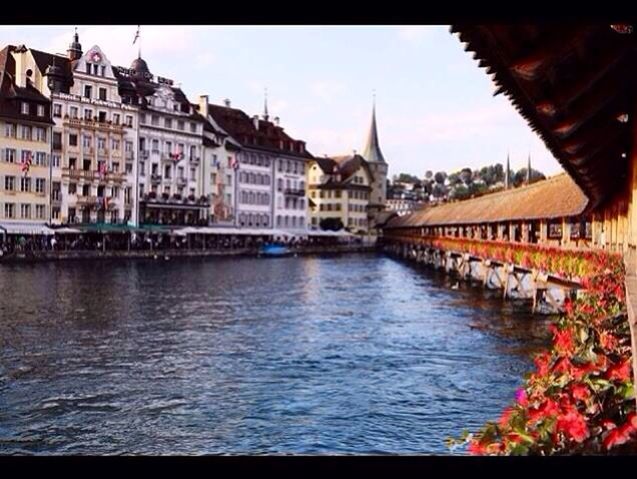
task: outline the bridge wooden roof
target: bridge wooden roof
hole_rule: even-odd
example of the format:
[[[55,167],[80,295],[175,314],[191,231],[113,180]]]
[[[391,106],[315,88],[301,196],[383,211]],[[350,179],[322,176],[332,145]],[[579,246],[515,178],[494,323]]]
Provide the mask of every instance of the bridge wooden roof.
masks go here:
[[[631,144],[631,129],[637,66],[635,51],[637,33],[626,25],[574,25],[553,23],[537,25],[453,25],[450,32],[459,34],[459,39],[493,78],[496,88],[495,94],[505,93],[519,112],[539,135],[564,168],[592,201],[591,206],[597,206],[626,184]]]
[[[578,216],[586,210],[589,201],[586,196],[567,174],[563,173],[530,185],[489,194],[476,198],[427,207],[409,214],[389,220],[386,228],[397,228],[431,226],[448,226],[480,224],[513,221],[549,219]]]

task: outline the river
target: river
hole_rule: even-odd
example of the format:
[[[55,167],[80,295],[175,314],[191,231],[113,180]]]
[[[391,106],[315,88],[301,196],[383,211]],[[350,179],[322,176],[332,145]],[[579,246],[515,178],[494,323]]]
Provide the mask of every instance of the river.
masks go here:
[[[261,454],[284,453],[319,454],[464,454],[447,448],[445,439],[498,417],[531,367],[530,354],[543,345],[546,320],[529,315],[530,305],[503,301],[499,293],[456,281],[438,272],[377,254],[352,254],[343,256],[274,258],[224,258],[164,260],[130,260],[0,265],[0,454]]]

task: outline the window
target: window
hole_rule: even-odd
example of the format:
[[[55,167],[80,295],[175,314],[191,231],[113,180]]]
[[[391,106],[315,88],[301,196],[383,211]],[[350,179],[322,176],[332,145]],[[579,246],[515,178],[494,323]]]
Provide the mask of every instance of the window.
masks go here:
[[[165,128],[172,128],[172,120],[169,118],[165,118],[164,124]]]
[[[89,185],[86,184],[82,186],[82,196],[86,196],[85,197],[90,195],[90,185]],[[103,189],[105,187],[101,186],[97,189],[101,188]],[[98,195],[99,197],[99,192]]]
[[[70,117],[74,119],[77,119],[79,114],[79,111],[78,107],[72,106],[70,108]]]
[[[17,134],[17,132],[16,125],[11,123],[6,123],[5,126],[5,135],[6,137],[15,138]]]
[[[551,238],[562,238],[562,223],[560,222],[550,222],[548,226],[548,237]]]
[[[77,222],[76,209],[74,208],[68,208],[68,221],[71,223],[75,223]]]
[[[90,85],[85,85],[84,88],[84,97],[87,98],[91,98],[92,96],[92,86]]]
[[[60,216],[60,208],[58,207],[52,207],[51,211],[52,219],[59,220]]]
[[[107,89],[105,88],[99,88],[99,99],[103,101],[106,101],[107,99]]]
[[[72,146],[77,146],[78,144],[78,135],[76,134],[69,134],[69,145]]]
[[[5,176],[5,184],[4,182],[5,191],[14,191],[15,189],[15,177],[11,176]]]
[[[77,165],[77,159],[73,157],[69,158],[69,169],[74,170],[76,169]]]
[[[11,203],[5,203],[4,208],[4,214],[5,218],[10,219],[15,218],[15,204]]]
[[[60,155],[54,154],[55,155],[51,155],[51,163],[52,167],[57,168],[59,168],[61,163],[60,160]]]
[[[44,152],[36,152],[35,159],[35,164],[38,166],[47,166],[46,157],[46,153]]]
[[[62,115],[62,105],[60,104],[54,104],[53,107],[53,116],[56,117],[61,117]]]
[[[106,76],[106,67],[104,66],[100,66],[101,74],[101,76]]]
[[[90,109],[85,109],[84,112],[84,117],[86,120],[90,120],[92,119],[92,115],[93,111]]]
[[[21,209],[20,207],[21,213],[21,218],[28,219],[32,218],[31,217],[31,205],[27,204],[21,204]]]
[[[226,183],[228,186],[232,186],[232,176],[228,174],[227,176],[226,174]]]
[[[103,111],[99,111],[98,114],[98,121],[102,123],[105,123],[107,120],[107,113]]]
[[[196,133],[197,131],[197,127],[196,123],[192,123],[191,121],[190,126],[190,130],[192,133]]]
[[[177,123],[177,128],[182,131],[184,130],[185,126],[185,124],[183,120],[178,120]]]
[[[127,115],[126,118],[126,126],[131,127],[133,126],[133,117],[131,115]]]
[[[45,193],[45,179],[41,178],[36,178],[35,185],[35,189],[36,193],[40,193],[41,194]]]
[[[99,67],[97,64],[94,64],[93,67],[93,73],[94,75],[98,75]]]
[[[31,140],[32,138],[32,129],[30,126],[22,125],[21,128],[21,139],[26,140]]]
[[[120,150],[120,140],[118,139],[113,138],[112,141],[111,148],[114,150]]]
[[[83,146],[86,148],[90,148],[92,145],[92,137],[88,136],[89,135],[84,135],[83,138]]]
[[[139,116],[139,120],[141,124],[145,124],[146,122],[146,115],[145,113],[141,113]]]
[[[196,170],[195,168],[191,168],[190,171],[190,178],[192,181],[196,180]]]
[[[126,141],[125,146],[125,151],[128,152],[132,152],[133,147],[133,143],[130,141]]]
[[[89,74],[91,73],[91,64],[87,62],[86,65],[86,73]]]
[[[155,152],[159,152],[159,142],[157,139],[153,139],[152,142],[152,151]]]
[[[47,141],[46,128],[36,127],[35,130],[36,136],[36,140],[38,141],[45,142]]]
[[[31,178],[26,177],[22,177],[21,180],[21,186],[20,191],[23,192],[30,192],[31,190]]]
[[[39,219],[44,219],[45,215],[45,205],[38,204],[35,208],[36,208],[36,218]]]
[[[118,125],[120,124],[120,114],[116,113],[115,112],[112,116],[112,120],[113,124]]]
[[[75,183],[70,183],[68,187],[68,193],[71,195],[75,195],[77,192],[77,184]]]
[[[37,116],[44,117],[45,113],[45,110],[43,105],[37,105]]]
[[[16,159],[16,151],[17,150],[8,148],[4,150],[4,161],[8,162],[9,163],[15,163]]]
[[[106,139],[101,137],[98,137],[97,140],[98,149],[102,150],[106,149]]]
[[[119,162],[112,162],[112,166],[111,170],[116,173],[120,172],[119,171]]]
[[[154,126],[158,126],[159,124],[159,117],[156,115],[152,115],[151,118],[151,124]]]
[[[26,102],[22,102],[21,105],[21,113],[27,115],[29,114],[29,104]]]

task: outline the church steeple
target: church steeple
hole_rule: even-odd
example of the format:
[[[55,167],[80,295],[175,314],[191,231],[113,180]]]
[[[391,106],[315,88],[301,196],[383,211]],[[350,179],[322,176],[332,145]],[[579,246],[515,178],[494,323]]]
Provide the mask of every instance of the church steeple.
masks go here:
[[[527,165],[527,171],[526,180],[527,184],[530,184],[531,182],[531,170],[532,172],[531,165],[531,160],[530,153],[529,153]]]
[[[374,99],[373,107],[371,124],[367,139],[366,145],[363,151],[362,155],[369,163],[386,163],[380,148],[379,144],[376,121],[375,110],[375,94]]]
[[[79,36],[77,32],[77,27],[76,27],[72,42],[67,50],[68,58],[72,61],[79,60],[82,56],[82,47],[79,41]]]
[[[263,119],[266,121],[268,121],[269,117],[268,111],[267,96],[267,88],[265,88],[264,93],[264,108]]]
[[[509,189],[510,183],[510,162],[509,153],[507,153],[507,162],[505,174],[505,189]]]

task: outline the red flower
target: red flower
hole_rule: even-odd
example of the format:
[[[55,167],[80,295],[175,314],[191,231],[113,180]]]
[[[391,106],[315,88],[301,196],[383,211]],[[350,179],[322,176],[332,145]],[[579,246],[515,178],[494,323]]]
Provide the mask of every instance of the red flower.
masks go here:
[[[571,394],[573,398],[580,401],[584,401],[584,402],[588,400],[590,396],[590,392],[589,388],[585,385],[580,383],[581,384],[576,384],[571,387]]]
[[[632,434],[635,430],[630,421],[621,426],[610,430],[607,435],[603,441],[603,444],[606,449],[610,449],[618,445],[624,444],[630,440]]]
[[[569,438],[579,443],[583,442],[584,440],[588,438],[590,434],[588,428],[585,417],[573,408],[568,411],[565,415],[558,417],[557,425],[556,426],[557,430],[564,433]]]
[[[511,407],[507,407],[503,412],[498,422],[501,427],[505,427],[507,426],[510,419],[515,410]]]
[[[618,343],[617,338],[608,332],[604,331],[600,334],[599,338],[601,346],[606,350],[612,350],[616,348]]]
[[[550,356],[548,352],[543,352],[535,357],[534,361],[538,371],[538,374],[541,376],[548,374],[549,370]]]
[[[575,348],[572,332],[570,329],[559,330],[558,331],[556,327],[553,331],[554,335],[554,346],[557,351],[565,354],[569,354],[573,352]]]
[[[527,421],[533,423],[542,419],[557,415],[559,413],[559,409],[558,405],[555,401],[551,399],[547,399],[537,408],[533,408],[529,409],[528,414],[529,420]]]
[[[607,369],[606,376],[607,379],[616,379],[622,381],[626,381],[630,379],[631,370],[631,366],[630,359],[626,359],[620,363],[614,364]]]
[[[469,453],[475,455],[481,455],[485,454],[486,450],[486,448],[480,441],[476,440],[472,440],[469,444],[468,449]]]
[[[553,371],[559,373],[566,373],[571,372],[572,368],[572,365],[570,361],[567,357],[562,357],[564,358],[560,358],[553,368]]]

